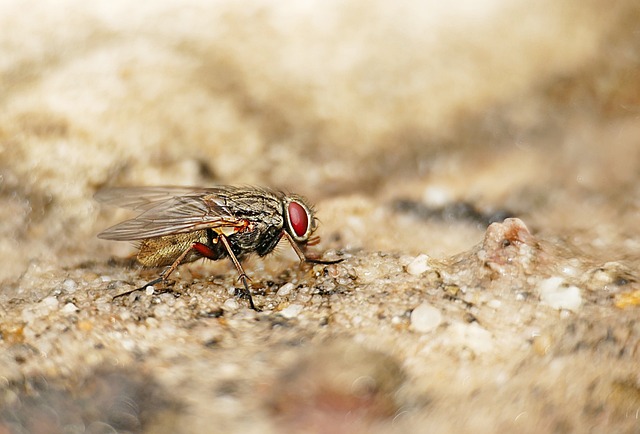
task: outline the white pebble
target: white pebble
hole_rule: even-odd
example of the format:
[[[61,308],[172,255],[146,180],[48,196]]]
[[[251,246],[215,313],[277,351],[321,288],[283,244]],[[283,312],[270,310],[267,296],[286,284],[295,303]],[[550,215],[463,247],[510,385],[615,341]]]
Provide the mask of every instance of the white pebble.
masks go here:
[[[236,310],[239,308],[239,304],[235,298],[228,298],[223,304],[223,309],[226,310]]]
[[[424,202],[431,206],[436,207],[440,207],[444,205],[452,200],[451,193],[449,189],[443,186],[439,185],[430,185],[423,191],[423,198]]]
[[[581,271],[577,268],[571,265],[566,265],[561,268],[561,272],[566,276],[571,277],[575,277],[579,275]]]
[[[153,285],[152,285],[145,287],[145,294],[149,296],[153,295],[155,291],[155,289]]]
[[[154,316],[157,318],[163,318],[169,316],[171,313],[171,308],[166,304],[160,304],[155,307],[154,312]]]
[[[281,311],[280,314],[286,318],[293,318],[299,315],[302,310],[303,310],[304,306],[299,304],[291,304]]]
[[[291,292],[295,287],[294,283],[288,282],[279,288],[276,294],[276,295],[280,297],[285,296],[290,294]]]
[[[40,305],[45,306],[51,309],[57,308],[59,304],[58,299],[54,296],[50,296],[45,298],[40,302]]]
[[[564,309],[576,312],[582,304],[581,290],[575,286],[568,286],[564,285],[564,281],[561,277],[555,276],[546,279],[540,282],[537,287],[537,291],[540,297],[541,302],[555,309]]]
[[[76,291],[78,285],[77,284],[74,280],[70,279],[66,279],[62,284],[64,290],[69,293],[75,292],[75,289]]]
[[[447,331],[448,336],[453,344],[467,349],[473,354],[485,354],[495,352],[495,345],[493,337],[491,333],[479,325],[475,322],[468,324],[460,322],[455,322],[450,325]]]
[[[21,317],[22,319],[25,323],[29,323],[33,321],[38,317],[35,312],[34,308],[30,307],[22,310]]]
[[[501,301],[496,299],[492,299],[487,302],[487,306],[493,309],[500,309],[502,305],[502,303]]]
[[[406,269],[409,274],[416,276],[420,275],[426,271],[431,269],[429,262],[430,259],[428,255],[424,254],[420,254],[407,265]]]
[[[104,313],[106,313],[111,312],[113,305],[111,302],[101,302],[97,301],[95,306],[99,312]]]
[[[75,313],[78,309],[76,305],[73,303],[70,302],[66,304],[65,305],[61,310],[62,313],[67,314]]]
[[[427,333],[437,328],[442,321],[442,315],[439,310],[428,303],[424,302],[418,306],[412,311],[410,319],[411,321],[411,327],[414,331],[422,333]]]
[[[129,351],[129,352],[134,350],[136,348],[136,344],[134,340],[132,339],[122,339],[121,341],[120,339],[120,344],[124,350]]]

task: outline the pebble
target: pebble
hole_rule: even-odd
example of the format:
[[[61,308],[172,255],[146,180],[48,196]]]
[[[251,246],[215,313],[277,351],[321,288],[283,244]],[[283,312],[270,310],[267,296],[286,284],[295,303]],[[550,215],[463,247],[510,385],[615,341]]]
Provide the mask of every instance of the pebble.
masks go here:
[[[502,304],[501,300],[493,299],[487,302],[487,306],[491,308],[496,310],[501,308]]]
[[[570,277],[574,277],[579,276],[580,272],[578,268],[571,265],[566,265],[561,268],[561,272],[566,276]]]
[[[96,302],[95,306],[99,312],[104,313],[112,312],[111,311],[114,305],[110,302],[104,301],[98,302]]]
[[[424,202],[433,207],[441,207],[452,201],[452,196],[451,192],[447,187],[440,185],[430,185],[423,191],[423,198]]]
[[[62,284],[63,289],[68,293],[73,293],[77,289],[78,285],[73,279],[66,279]]]
[[[36,319],[44,316],[58,309],[59,303],[55,296],[50,296],[41,300],[40,302],[33,306],[28,307],[22,310],[22,318],[24,322],[30,322]]]
[[[407,265],[406,269],[409,274],[416,276],[420,275],[426,271],[431,269],[429,262],[430,259],[428,255],[424,254],[420,254]]]
[[[304,306],[299,304],[292,304],[284,308],[281,312],[280,310],[280,314],[286,318],[293,318],[298,316],[302,310],[303,310]]]
[[[51,309],[57,308],[59,304],[58,300],[55,296],[51,296],[43,299],[40,303],[40,305],[45,306]]]
[[[465,348],[470,352],[467,356],[472,357],[479,354],[488,354],[495,350],[496,348],[492,334],[486,329],[482,327],[475,322],[468,324],[460,322],[455,322],[450,325],[447,331],[453,345],[459,346]]]
[[[420,333],[427,333],[436,329],[442,323],[442,314],[438,309],[428,303],[424,302],[418,306],[412,311],[410,319],[411,323],[411,329]]]
[[[158,305],[154,308],[154,316],[157,318],[163,318],[168,316],[171,314],[172,310],[168,305],[163,303]]]
[[[61,312],[67,314],[74,313],[79,310],[78,309],[77,307],[74,303],[68,302],[70,303],[65,304],[63,308],[62,307]]]
[[[574,312],[578,310],[582,304],[581,290],[575,286],[566,286],[563,278],[556,276],[542,280],[537,286],[537,291],[540,297],[541,302],[555,309],[562,309],[569,310]]]
[[[280,287],[277,292],[276,295],[280,297],[282,297],[290,294],[295,287],[293,283],[289,282]]]
[[[225,310],[236,310],[239,308],[239,304],[237,300],[234,298],[230,298],[224,301],[223,308]]]

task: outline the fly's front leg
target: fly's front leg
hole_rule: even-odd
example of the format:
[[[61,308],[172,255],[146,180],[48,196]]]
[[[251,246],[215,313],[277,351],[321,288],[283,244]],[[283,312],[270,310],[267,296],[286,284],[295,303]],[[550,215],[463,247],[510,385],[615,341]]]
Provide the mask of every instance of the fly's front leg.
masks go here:
[[[326,265],[339,263],[345,260],[343,258],[335,260],[324,260],[311,258],[307,257],[300,247],[291,236],[285,230],[283,233],[286,237],[289,242],[299,258],[301,262],[316,264],[326,264]]]
[[[173,262],[171,266],[164,270],[158,278],[153,280],[138,288],[124,292],[113,297],[115,299],[132,293],[146,288],[161,282],[166,282],[168,278],[177,268],[183,261],[186,256],[193,250],[195,249],[195,245],[201,243],[195,243],[181,253],[179,257]]]

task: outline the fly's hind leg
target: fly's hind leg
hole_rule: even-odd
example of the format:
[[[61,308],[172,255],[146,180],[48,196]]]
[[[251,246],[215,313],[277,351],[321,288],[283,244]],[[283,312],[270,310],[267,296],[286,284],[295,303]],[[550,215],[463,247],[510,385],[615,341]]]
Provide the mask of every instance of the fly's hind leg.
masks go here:
[[[159,277],[149,282],[138,288],[124,292],[113,297],[115,299],[132,293],[138,291],[143,290],[148,287],[156,284],[162,282],[166,282],[168,278],[177,268],[184,260],[187,255],[194,249],[199,251],[197,247],[200,243],[194,243],[185,250],[180,255],[168,268],[163,271]]]

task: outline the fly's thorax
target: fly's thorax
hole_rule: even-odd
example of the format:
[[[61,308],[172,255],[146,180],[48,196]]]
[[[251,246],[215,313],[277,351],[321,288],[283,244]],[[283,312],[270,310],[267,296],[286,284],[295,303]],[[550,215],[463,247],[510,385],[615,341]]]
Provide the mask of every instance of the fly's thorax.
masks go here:
[[[256,229],[259,231],[264,226],[283,228],[282,194],[265,188],[250,188],[230,187],[223,193],[219,193],[209,201],[217,209],[239,221],[245,221],[249,222],[246,229],[250,231]]]
[[[298,195],[289,194],[284,196],[282,200],[283,208],[284,229],[297,243],[306,243],[316,228],[316,221],[313,208],[304,198]]]
[[[182,253],[193,245],[193,243],[198,242],[206,245],[209,244],[208,236],[205,230],[166,236],[141,240],[137,257],[138,261],[144,266],[153,267],[167,266],[172,264]],[[183,262],[192,262],[202,257],[195,252],[190,253],[184,258]]]

